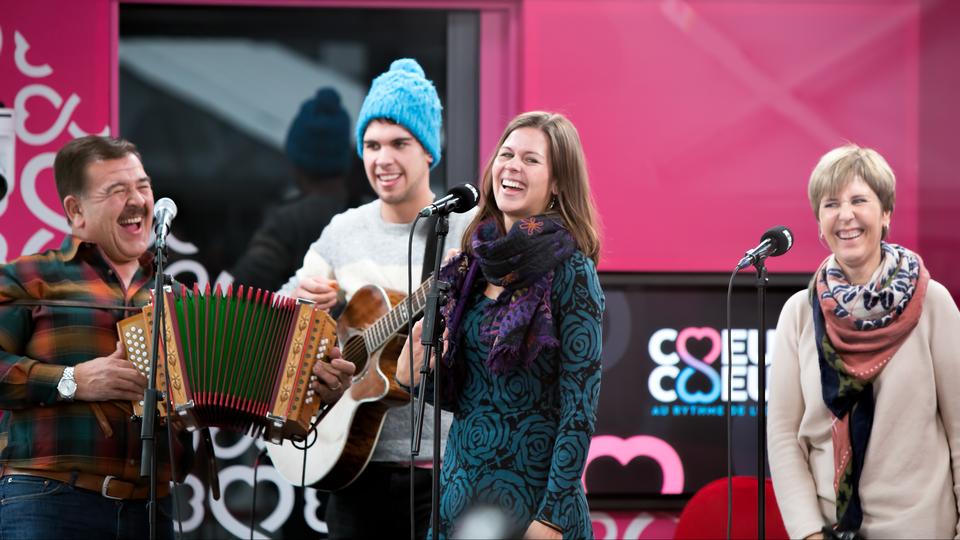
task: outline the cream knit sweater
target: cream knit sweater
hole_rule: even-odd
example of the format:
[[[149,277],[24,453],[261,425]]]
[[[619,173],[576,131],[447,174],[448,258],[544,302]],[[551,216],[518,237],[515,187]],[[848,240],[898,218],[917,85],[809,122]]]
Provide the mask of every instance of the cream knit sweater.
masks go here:
[[[867,538],[958,538],[958,503],[960,480],[960,313],[946,288],[931,279],[918,325],[874,382],[875,417],[859,487],[864,517],[860,532]],[[834,463],[831,436],[831,416],[822,399],[819,367],[810,305],[806,289],[792,296],[781,311],[773,353],[769,392],[769,419],[767,428],[770,466],[778,504],[790,538],[803,538],[835,521]]]

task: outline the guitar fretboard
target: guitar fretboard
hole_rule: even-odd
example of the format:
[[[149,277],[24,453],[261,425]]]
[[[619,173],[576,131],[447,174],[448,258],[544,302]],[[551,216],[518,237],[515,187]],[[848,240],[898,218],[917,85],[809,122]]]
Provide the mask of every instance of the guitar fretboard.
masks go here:
[[[433,281],[433,277],[426,279],[410,298],[410,314],[407,310],[408,306],[407,299],[402,300],[389,312],[380,318],[363,332],[364,339],[368,351],[376,351],[401,329],[407,326],[409,318],[418,314],[424,309],[429,291]]]

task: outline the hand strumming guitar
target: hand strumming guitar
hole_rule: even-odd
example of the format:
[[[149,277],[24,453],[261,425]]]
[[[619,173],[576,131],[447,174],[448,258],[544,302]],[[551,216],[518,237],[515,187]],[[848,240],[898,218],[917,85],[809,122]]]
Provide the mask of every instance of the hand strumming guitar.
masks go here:
[[[316,303],[321,309],[328,310],[337,304],[339,289],[337,281],[321,277],[307,277],[301,279],[297,287],[291,295],[294,298],[302,298]]]
[[[414,324],[411,336],[408,337],[398,358],[396,376],[397,381],[404,385],[409,387],[418,385],[420,378],[420,372],[423,362],[423,355],[424,349],[421,342],[422,330],[422,320]],[[413,344],[414,370],[413,385],[410,384],[410,366],[409,361],[410,343],[411,339]],[[448,331],[445,329],[442,342],[443,346],[441,353],[445,351],[446,343],[448,336]],[[431,354],[430,363],[430,369],[432,370],[434,366],[434,356]]]

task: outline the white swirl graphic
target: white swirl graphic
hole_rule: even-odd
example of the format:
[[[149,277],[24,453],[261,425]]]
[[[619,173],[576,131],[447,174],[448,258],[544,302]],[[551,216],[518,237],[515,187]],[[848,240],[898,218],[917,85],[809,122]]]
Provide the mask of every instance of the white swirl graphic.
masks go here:
[[[250,447],[254,439],[248,436],[244,436],[231,446],[223,446],[219,444],[218,435],[221,430],[215,427],[209,429],[216,457],[221,460],[228,460],[236,458],[244,454]]]
[[[604,537],[600,540],[616,540],[618,537],[618,527],[616,521],[606,512],[595,511],[591,513],[591,521],[595,523],[600,523],[604,528]]]
[[[38,253],[47,243],[55,238],[54,234],[46,229],[39,229],[30,237],[24,245],[22,250],[21,255],[28,255]]]
[[[319,498],[317,496],[317,490],[313,488],[305,488],[304,493],[304,518],[307,525],[317,532],[324,534],[328,534],[328,526],[326,522],[321,520],[317,517],[317,511],[321,506]]]
[[[25,143],[34,146],[40,146],[50,143],[63,132],[73,112],[81,101],[78,95],[71,93],[65,104],[59,93],[47,86],[38,84],[24,86],[17,94],[14,101],[15,117],[15,128],[17,136]],[[33,97],[41,97],[47,99],[55,108],[60,109],[60,114],[52,126],[45,132],[38,134],[27,131],[26,122],[29,115],[26,106],[28,100]]]
[[[177,253],[187,255],[195,255],[199,250],[195,245],[187,241],[180,240],[171,232],[166,239],[168,248]]]
[[[71,121],[68,127],[68,131],[72,137],[77,138],[86,136],[91,134],[82,129],[77,125],[75,121]],[[110,136],[110,126],[105,126],[97,135],[105,137]]]
[[[275,509],[268,517],[259,523],[259,527],[269,532],[273,532],[279,529],[292,513],[295,498],[293,486],[286,482],[273,467],[265,465],[258,467],[258,484],[265,482],[273,483],[277,487],[279,494],[279,500]],[[251,530],[249,524],[242,523],[234,517],[226,506],[225,497],[221,497],[219,501],[213,499],[212,493],[208,500],[212,513],[220,524],[232,534],[238,537],[247,538],[251,536]],[[230,484],[236,481],[241,481],[253,487],[253,467],[241,465],[234,465],[221,471],[219,475],[223,493],[226,493]],[[264,539],[268,538],[254,529],[253,534],[254,538]]]
[[[203,503],[206,490],[203,484],[198,478],[192,474],[187,476],[186,481],[181,485],[186,485],[190,487],[192,494],[188,502],[191,513],[189,518],[181,522],[182,527],[184,532],[191,532],[197,529],[203,521],[205,517],[205,509]],[[178,487],[178,495],[184,493],[182,489]],[[174,513],[174,519],[177,514]],[[183,517],[181,512],[181,518]]]
[[[52,167],[55,157],[54,152],[45,152],[34,156],[25,166],[21,174],[21,195],[28,209],[47,226],[68,234],[71,230],[65,218],[61,213],[46,206],[39,196],[36,189],[37,177],[42,170]]]
[[[208,271],[198,262],[193,260],[180,260],[171,264],[167,269],[167,273],[179,281],[189,281],[178,277],[182,274],[187,273],[193,274],[195,281],[201,289],[205,287],[209,281]]]
[[[21,35],[19,31],[15,31],[15,50],[14,57],[16,66],[23,74],[33,78],[40,78],[48,76],[53,73],[53,69],[47,64],[32,66],[26,58],[27,51],[31,48],[26,39]]]
[[[623,538],[639,538],[648,525],[649,525],[654,521],[654,517],[651,514],[643,513],[636,516],[629,524],[624,533]]]

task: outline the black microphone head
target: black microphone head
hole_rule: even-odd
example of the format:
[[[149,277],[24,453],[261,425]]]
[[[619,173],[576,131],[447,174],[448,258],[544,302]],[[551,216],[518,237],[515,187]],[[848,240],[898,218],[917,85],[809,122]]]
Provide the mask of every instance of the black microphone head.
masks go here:
[[[773,251],[769,252],[769,256],[778,256],[787,252],[793,246],[793,235],[789,228],[782,226],[776,226],[769,229],[762,235],[761,240],[770,240],[774,247]]]
[[[6,196],[8,188],[8,184],[6,179],[0,171],[0,201]]]
[[[473,208],[478,204],[479,198],[479,193],[476,187],[468,183],[455,186],[448,191],[447,195],[452,196],[457,198],[458,202],[454,211],[458,213],[463,213]]]

